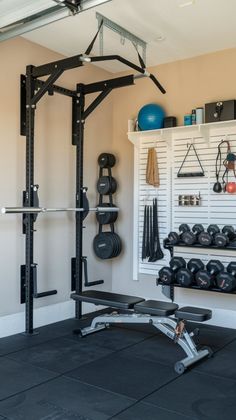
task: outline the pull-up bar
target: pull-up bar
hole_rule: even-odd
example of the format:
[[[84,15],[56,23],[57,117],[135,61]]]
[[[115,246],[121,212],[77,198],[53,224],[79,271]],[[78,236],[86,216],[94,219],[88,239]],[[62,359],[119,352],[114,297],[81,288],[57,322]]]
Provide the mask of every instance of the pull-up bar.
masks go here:
[[[2,208],[1,209],[1,213],[3,214],[7,214],[28,213],[33,214],[37,213],[56,212],[83,212],[87,211],[87,209],[81,208],[54,208],[34,207],[4,207]],[[106,207],[98,206],[100,207],[90,208],[89,207],[89,211],[96,212],[118,212],[120,208],[114,207]]]
[[[32,77],[36,78],[44,76],[51,75],[45,83],[45,87],[41,88],[43,94],[47,89],[47,85],[52,85],[52,80],[56,81],[59,76],[65,71],[71,69],[77,68],[85,63],[101,62],[108,61],[117,61],[138,72],[138,75],[132,76],[137,79],[139,74],[144,77],[149,77],[163,94],[167,93],[156,77],[148,72],[147,72],[146,68],[143,68],[118,55],[94,56],[88,56],[85,54],[80,54],[75,56],[52,62],[47,64],[32,68]],[[33,101],[37,102],[34,98]]]

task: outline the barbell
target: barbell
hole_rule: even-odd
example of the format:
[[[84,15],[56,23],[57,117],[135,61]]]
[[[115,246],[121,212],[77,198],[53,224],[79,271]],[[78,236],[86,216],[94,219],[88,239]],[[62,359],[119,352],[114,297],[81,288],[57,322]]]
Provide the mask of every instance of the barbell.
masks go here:
[[[1,214],[16,214],[21,213],[23,214],[28,213],[33,214],[37,213],[56,212],[82,212],[87,211],[87,209],[81,208],[54,208],[34,207],[2,207],[1,210]],[[89,211],[98,212],[118,212],[120,208],[114,207],[107,207],[97,206],[99,207],[89,208]]]

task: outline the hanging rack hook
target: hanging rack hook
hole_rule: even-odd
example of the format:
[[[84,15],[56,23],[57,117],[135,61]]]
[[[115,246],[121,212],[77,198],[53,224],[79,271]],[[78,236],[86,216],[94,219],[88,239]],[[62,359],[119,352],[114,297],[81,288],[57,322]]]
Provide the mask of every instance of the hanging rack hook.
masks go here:
[[[142,200],[144,203],[144,205],[147,205],[150,200],[151,200],[150,195],[150,193],[148,193],[144,198],[143,196]]]
[[[195,139],[193,136],[191,139],[190,137],[190,142],[187,143],[187,148],[189,148],[189,147],[194,145],[194,141]]]

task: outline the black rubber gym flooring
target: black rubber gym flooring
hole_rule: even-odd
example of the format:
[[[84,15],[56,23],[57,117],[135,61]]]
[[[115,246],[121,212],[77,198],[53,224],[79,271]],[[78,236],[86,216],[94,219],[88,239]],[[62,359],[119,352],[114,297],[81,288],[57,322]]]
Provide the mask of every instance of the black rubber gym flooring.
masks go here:
[[[150,326],[136,325],[119,325],[84,338],[73,335],[71,330],[89,324],[89,320],[78,321],[68,320],[38,329],[40,334],[29,338],[21,334],[0,340],[0,419],[17,420],[134,420],[183,420],[190,419],[234,420],[236,416],[236,330],[213,327],[203,324],[199,325],[200,331],[199,342],[203,345],[209,345],[214,351],[214,358],[204,360],[180,377],[174,372],[174,363],[184,357],[181,348]],[[199,326],[193,323],[189,328],[193,329]]]

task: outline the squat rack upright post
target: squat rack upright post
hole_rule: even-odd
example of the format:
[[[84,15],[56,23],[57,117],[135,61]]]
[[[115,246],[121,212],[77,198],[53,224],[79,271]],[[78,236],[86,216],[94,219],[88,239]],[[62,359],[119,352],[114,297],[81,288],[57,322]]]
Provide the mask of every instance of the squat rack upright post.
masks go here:
[[[83,85],[77,84],[77,99],[73,101],[74,114],[75,118],[74,122],[75,130],[75,135],[77,131],[76,150],[76,207],[82,207],[83,203],[83,166],[84,144],[84,122],[83,118],[85,102],[85,99],[83,91]],[[83,249],[83,213],[76,213],[76,242],[75,246],[76,250],[75,267],[75,286],[76,290],[80,293],[82,292],[82,269],[83,261],[82,263]],[[82,303],[78,301],[79,305],[75,305],[75,315],[77,319],[80,319],[82,315]],[[72,139],[76,138],[74,135]]]
[[[72,98],[72,144],[76,146],[76,187],[75,208],[83,208],[83,196],[84,192],[83,177],[84,135],[84,126],[87,118],[113,89],[134,85],[136,79],[143,77],[149,77],[161,92],[165,93],[164,89],[155,77],[147,72],[141,62],[141,67],[117,55],[99,56],[90,57],[82,54],[72,57],[45,64],[37,67],[30,65],[26,67],[26,76],[21,75],[21,135],[26,136],[26,186],[23,195],[23,207],[39,207],[37,193],[38,185],[34,185],[34,132],[36,107],[42,97],[47,93],[52,97],[55,92]],[[22,292],[26,298],[20,301],[25,304],[25,333],[31,336],[34,332],[33,317],[33,299],[56,294],[57,290],[51,290],[37,294],[37,266],[34,262],[34,232],[35,214],[27,212],[23,215],[23,231],[25,235],[25,263],[21,276]],[[135,70],[139,74],[120,77],[88,84],[77,84],[75,92],[54,84],[65,71],[83,66],[87,62],[111,61],[116,60]],[[74,277],[75,281],[75,291],[78,295],[82,291],[83,247],[83,213],[78,211],[75,216],[76,220],[75,267]],[[98,93],[97,97],[85,108],[86,95]],[[82,315],[81,302],[77,301],[75,315],[78,320]],[[48,76],[47,81],[43,81],[38,78]]]
[[[35,111],[35,107],[31,106],[31,99],[34,93],[34,81],[31,75],[32,71],[32,66],[27,66],[26,71],[26,144],[26,181],[25,206],[28,207],[33,206],[34,171],[34,133]],[[26,240],[25,241],[25,302],[26,306],[25,311],[25,332],[29,334],[33,333],[33,289],[32,272],[31,267],[33,266],[34,246],[34,216],[31,214],[26,214],[24,219]]]

